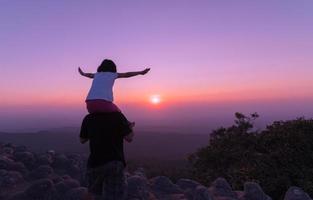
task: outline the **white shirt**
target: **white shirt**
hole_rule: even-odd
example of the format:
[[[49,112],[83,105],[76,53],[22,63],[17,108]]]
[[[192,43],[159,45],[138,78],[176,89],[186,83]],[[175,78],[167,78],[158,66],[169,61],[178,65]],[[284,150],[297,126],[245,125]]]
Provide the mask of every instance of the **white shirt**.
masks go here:
[[[97,72],[99,73],[95,73],[94,76],[91,88],[90,89],[87,97],[86,100],[90,100],[101,99],[113,102],[113,87],[115,79],[119,76],[118,75],[117,73],[109,72]]]

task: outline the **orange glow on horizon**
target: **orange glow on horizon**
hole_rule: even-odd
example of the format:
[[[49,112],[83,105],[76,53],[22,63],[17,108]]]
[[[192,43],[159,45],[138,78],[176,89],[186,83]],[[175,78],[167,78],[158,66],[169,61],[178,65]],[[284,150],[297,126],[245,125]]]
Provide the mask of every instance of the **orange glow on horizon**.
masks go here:
[[[135,91],[131,93],[123,93],[119,91],[115,97],[114,102],[119,106],[120,104],[125,105],[138,105],[153,108],[151,106],[163,108],[177,104],[191,103],[195,104],[200,103],[222,103],[254,101],[262,101],[266,102],[286,99],[312,99],[313,95],[306,92],[307,88],[292,89],[290,88],[285,89],[279,88],[255,88],[251,87],[243,89],[233,88],[214,88],[207,92],[194,90],[194,91],[170,91],[164,90],[161,96],[159,92],[152,95],[150,91]],[[29,106],[33,107],[40,106],[53,106],[60,107],[58,106],[74,107],[85,106],[85,95],[81,92],[64,93],[60,92],[52,92],[43,94],[39,92],[35,92],[26,94],[14,94],[3,97],[0,101],[0,103],[3,107],[7,106],[11,107],[18,106]]]

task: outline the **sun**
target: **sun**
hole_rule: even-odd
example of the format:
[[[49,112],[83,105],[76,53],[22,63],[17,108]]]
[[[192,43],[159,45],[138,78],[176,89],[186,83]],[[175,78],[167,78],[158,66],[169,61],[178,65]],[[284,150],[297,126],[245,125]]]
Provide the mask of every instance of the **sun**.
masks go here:
[[[154,95],[150,96],[150,101],[151,103],[156,105],[161,103],[161,99],[160,95]]]

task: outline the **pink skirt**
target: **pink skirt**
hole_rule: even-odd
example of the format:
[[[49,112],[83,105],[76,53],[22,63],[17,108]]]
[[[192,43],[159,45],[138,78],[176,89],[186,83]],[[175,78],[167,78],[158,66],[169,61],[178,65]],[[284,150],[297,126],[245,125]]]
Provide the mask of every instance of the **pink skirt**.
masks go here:
[[[97,99],[93,100],[86,100],[86,103],[87,109],[90,114],[95,113],[117,112],[121,112],[121,110],[113,103],[112,102],[100,99]]]

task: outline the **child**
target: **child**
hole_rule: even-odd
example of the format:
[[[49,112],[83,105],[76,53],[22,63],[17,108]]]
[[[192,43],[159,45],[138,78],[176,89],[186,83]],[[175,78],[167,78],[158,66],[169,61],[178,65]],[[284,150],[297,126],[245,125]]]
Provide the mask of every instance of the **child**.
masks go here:
[[[115,79],[120,78],[127,78],[139,75],[143,75],[149,72],[151,68],[146,68],[145,70],[141,71],[121,73],[117,73],[116,67],[115,63],[111,60],[105,59],[98,68],[96,73],[86,73],[82,71],[80,67],[78,69],[79,73],[83,76],[93,79],[92,85],[87,96],[86,101],[87,109],[89,113],[115,112],[121,112],[119,108],[113,103],[113,87]],[[136,124],[134,122],[130,123],[130,127],[132,127]]]

